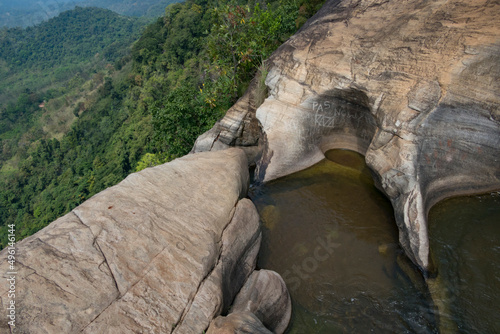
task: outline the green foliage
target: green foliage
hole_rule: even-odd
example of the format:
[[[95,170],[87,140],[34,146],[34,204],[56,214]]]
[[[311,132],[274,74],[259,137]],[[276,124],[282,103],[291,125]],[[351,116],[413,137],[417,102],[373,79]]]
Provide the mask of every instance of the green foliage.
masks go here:
[[[268,70],[269,70],[268,66],[266,63],[262,63],[259,67],[256,76],[256,84],[254,100],[255,106],[257,108],[263,103],[266,98],[268,93],[268,89],[265,83],[266,78],[268,74]]]
[[[137,172],[149,167],[152,167],[160,164],[164,161],[158,157],[158,155],[151,153],[146,153],[137,163],[137,165],[135,171]]]
[[[20,58],[10,49],[2,52],[10,56],[0,63],[0,74],[18,69],[28,74],[28,67],[39,75],[48,75],[55,82],[50,86],[38,86],[32,80],[33,86],[17,93],[17,99],[5,104],[0,114],[0,248],[6,244],[5,225],[16,223],[19,239],[34,233],[100,191],[115,184],[132,172],[173,159],[188,153],[197,137],[212,126],[238,98],[257,72],[261,101],[266,97],[264,81],[268,71],[264,61],[296,28],[301,15],[308,15],[306,1],[238,2],[219,1],[216,8],[213,1],[189,0],[184,3],[167,6],[164,16],[148,26],[128,54],[117,34],[117,41],[109,40],[101,25],[88,18],[87,26],[95,30],[88,37],[100,47],[79,58],[76,43],[82,44],[82,37],[69,37],[57,45],[55,37],[50,44],[33,49],[28,44],[39,45],[34,41],[17,41],[20,50],[35,50],[39,55],[25,54]],[[47,131],[50,111],[64,110],[74,119],[71,128],[63,136],[51,136]],[[25,36],[28,32],[20,30],[0,31],[0,43],[8,43],[10,36]],[[114,61],[114,66],[105,61],[96,61],[95,53]],[[61,21],[68,25],[82,21],[66,18]],[[49,56],[58,54],[58,70]],[[39,32],[34,35],[49,38],[50,33]],[[55,45],[74,49],[65,51]],[[54,31],[64,34],[60,26]],[[84,13],[85,9],[78,9],[77,13]],[[95,62],[89,66],[89,57]],[[38,107],[45,100],[45,107]],[[49,53],[40,53],[43,48]]]
[[[76,7],[74,10],[63,12],[59,16],[37,26],[24,29],[16,28],[6,30],[0,40],[0,58],[4,60],[13,68],[30,68],[34,66],[38,68],[49,68],[65,66],[86,60],[101,52],[107,54],[107,61],[113,60],[123,55],[123,46],[129,46],[137,35],[141,24],[139,20],[122,17],[108,10],[95,8],[86,8]]]
[[[313,15],[320,10],[325,0],[302,0],[294,5],[298,5],[298,12],[295,21],[295,25],[297,29],[301,27],[307,20],[309,18]]]
[[[284,42],[295,29],[293,23],[296,16],[290,14],[289,7],[294,5],[280,1],[276,10],[269,5],[263,10],[258,2],[253,7],[229,4],[214,8],[211,12],[212,16],[212,29],[207,38],[207,50],[211,61],[210,71],[219,77],[228,77],[232,82],[231,93],[237,98],[241,86],[249,82],[262,62],[280,45]]]
[[[143,0],[139,1],[135,0],[85,0],[78,4],[81,6],[88,6],[104,8],[111,10],[122,15],[133,16],[157,17],[162,15],[165,7],[172,3],[178,2],[180,0]]]
[[[208,107],[202,99],[202,94],[198,95],[196,88],[188,86],[184,86],[173,90],[163,99],[154,103],[151,109],[156,142],[165,146],[161,151],[165,153],[168,160],[182,156],[188,153],[199,135],[211,128],[217,119],[223,115],[212,112],[212,108]]]

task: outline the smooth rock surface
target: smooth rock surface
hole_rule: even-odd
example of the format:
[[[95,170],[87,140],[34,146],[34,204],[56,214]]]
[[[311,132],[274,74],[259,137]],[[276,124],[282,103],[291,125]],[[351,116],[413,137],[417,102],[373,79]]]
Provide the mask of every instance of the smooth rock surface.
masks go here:
[[[106,260],[90,229],[82,223],[74,213],[69,213],[52,223],[41,231],[18,243],[16,247],[15,277],[17,282],[15,288],[16,322],[15,333],[72,333],[79,332],[115,300],[119,297],[119,292]],[[7,248],[0,253],[2,279],[0,283],[0,295],[3,314],[7,314],[8,292],[6,273],[11,271],[7,265]],[[0,333],[11,333],[5,317],[0,323]]]
[[[367,163],[375,174],[377,183],[392,201],[400,234],[400,242],[407,255],[424,271],[431,269],[427,228],[427,215],[431,206],[445,197],[500,189],[500,2],[487,0],[467,1],[461,0],[409,1],[363,0],[330,0],[304,27],[273,54],[268,62],[270,69],[266,82],[270,95],[255,113],[263,132],[259,141],[264,149],[255,174],[258,181],[266,182],[308,167],[323,159],[325,150],[337,148],[350,149],[365,154]],[[231,110],[231,119],[236,122],[250,114],[241,109],[239,118]],[[237,124],[231,124],[226,133],[236,133]]]
[[[284,281],[278,273],[268,270],[256,270],[250,276],[237,295],[232,306],[228,316],[220,316],[213,320],[206,334],[215,333],[273,333],[280,334],[284,333],[290,321],[292,309],[291,299]]]
[[[290,321],[292,308],[291,299],[284,281],[278,273],[268,270],[259,270],[253,272],[239,292],[235,299],[230,313],[239,313],[252,312],[262,322],[265,327],[275,333],[280,334],[284,333]]]
[[[229,303],[253,269],[260,240],[258,217],[254,205],[245,198],[249,178],[245,154],[239,149],[230,149],[223,151],[194,154],[131,175],[119,184],[100,193],[37,233],[17,244],[16,275],[16,333],[171,333],[173,328],[207,328],[214,315]],[[8,271],[6,248],[0,254],[0,269],[3,275],[0,285],[0,296],[4,315],[9,300],[7,294],[9,287],[5,276]],[[215,286],[219,297],[206,301],[205,290],[207,286]],[[207,302],[206,311],[199,312],[198,305]],[[3,320],[0,326],[2,332],[10,332]]]

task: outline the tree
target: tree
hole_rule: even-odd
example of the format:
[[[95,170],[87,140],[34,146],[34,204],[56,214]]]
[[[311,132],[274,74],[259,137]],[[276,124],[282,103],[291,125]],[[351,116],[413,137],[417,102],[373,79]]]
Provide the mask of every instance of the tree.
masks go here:
[[[280,2],[280,6],[274,11],[269,5],[263,10],[258,3],[253,7],[228,4],[212,10],[212,29],[207,38],[207,48],[211,63],[210,70],[216,78],[227,77],[232,83],[231,92],[235,100],[243,83],[249,82],[255,74],[257,69],[284,40],[292,33],[297,10],[293,4]]]
[[[151,109],[152,111],[152,120],[155,132],[155,139],[159,147],[160,151],[166,154],[166,159],[170,160],[187,154],[193,145],[198,135],[209,129],[215,122],[220,115],[214,114],[210,108],[201,99],[198,90],[191,86],[182,86],[170,92],[165,99],[155,102]]]

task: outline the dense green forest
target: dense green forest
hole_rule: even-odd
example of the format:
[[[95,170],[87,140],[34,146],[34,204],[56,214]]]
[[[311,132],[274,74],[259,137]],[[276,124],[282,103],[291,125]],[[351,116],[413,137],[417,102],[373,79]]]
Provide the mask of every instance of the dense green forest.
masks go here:
[[[188,153],[198,135],[209,129],[242,94],[257,71],[265,77],[263,61],[313,14],[318,10],[322,2],[280,0],[267,3],[255,1],[220,1],[190,0],[168,6],[164,15],[146,28],[129,53],[114,61],[106,70],[82,79],[83,74],[75,75],[75,85],[94,87],[94,93],[82,103],[77,103],[72,111],[76,119],[63,136],[48,136],[43,127],[35,131],[22,132],[36,122],[36,114],[42,99],[48,99],[46,105],[59,101],[64,105],[65,99],[50,97],[28,88],[11,107],[21,113],[14,115],[2,109],[0,123],[8,124],[22,134],[17,148],[9,144],[13,139],[0,132],[2,156],[9,156],[10,160],[4,160],[1,172],[0,208],[1,246],[5,245],[6,225],[16,223],[18,239],[32,234],[98,192],[120,181],[130,173],[149,166],[165,162]],[[18,118],[9,124],[9,117]]]
[[[84,0],[77,5],[82,6],[89,6],[109,9],[122,15],[142,17],[149,17],[154,18],[163,15],[166,7],[170,4],[178,2],[180,0],[143,0],[139,1],[135,0]]]
[[[98,90],[104,83],[104,77],[112,73],[125,62],[130,52],[130,45],[139,37],[144,24],[141,20],[121,16],[108,10],[93,8],[76,8],[35,27],[24,29],[5,29],[0,31],[0,171],[1,175],[17,170],[29,147],[39,139],[62,138],[89,103],[98,97]]]

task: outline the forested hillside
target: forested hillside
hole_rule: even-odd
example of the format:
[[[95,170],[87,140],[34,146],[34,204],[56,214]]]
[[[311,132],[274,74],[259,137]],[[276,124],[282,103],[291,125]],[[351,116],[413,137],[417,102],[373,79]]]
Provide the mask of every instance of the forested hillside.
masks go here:
[[[14,69],[23,68],[47,68],[62,64],[75,64],[85,60],[99,52],[106,50],[105,54],[108,59],[117,58],[113,51],[117,51],[116,41],[122,45],[130,45],[134,34],[137,30],[138,22],[136,20],[123,17],[104,9],[75,7],[76,9],[62,13],[56,18],[52,19],[37,26],[24,29],[17,28],[2,31],[0,56],[6,63]],[[125,35],[128,39],[122,39]]]
[[[56,16],[61,12],[73,9],[77,6],[84,7],[97,7],[111,10],[119,14],[130,16],[155,18],[162,15],[166,6],[172,3],[179,2],[178,0],[144,0],[140,1],[132,0],[18,0],[14,1],[10,0],[0,0],[0,27],[26,27],[35,25]]]
[[[82,105],[78,103],[73,111],[77,119],[64,136],[49,136],[42,127],[38,133],[26,132],[19,139],[19,150],[11,145],[13,138],[0,134],[2,154],[11,158],[2,165],[0,199],[0,221],[3,239],[8,234],[3,232],[7,224],[16,224],[19,238],[32,234],[98,192],[117,183],[131,172],[181,156],[189,152],[197,136],[210,128],[241,95],[257,71],[263,79],[266,74],[264,60],[321,6],[322,1],[274,1],[270,3],[191,0],[171,5],[166,10],[165,15],[146,28],[129,53],[108,66],[106,70],[81,80],[83,73],[75,77],[75,85],[81,84],[94,87],[96,93]],[[25,91],[13,107],[27,117],[21,124],[32,122],[44,95],[31,91]],[[15,121],[11,126],[16,127],[19,122]],[[10,114],[2,111],[2,117]],[[1,247],[7,240],[1,239]]]
[[[137,39],[143,26],[140,20],[120,16],[112,11],[95,8],[76,8],[35,27],[3,30],[0,36],[0,174],[4,175],[17,170],[25,155],[25,151],[40,139],[61,138],[69,129],[71,125],[91,101],[97,98],[97,89],[103,85],[105,75],[110,74],[123,63],[129,53],[131,43]]]
[[[0,30],[0,106],[5,106],[13,97],[18,96],[26,87],[33,91],[39,91],[51,85],[72,78],[79,72],[89,72],[96,63],[104,61],[109,62],[125,56],[131,43],[139,37],[140,29],[146,24],[143,20],[121,16],[108,10],[96,8],[78,8],[62,13],[59,16],[37,26],[24,29],[16,28]]]

